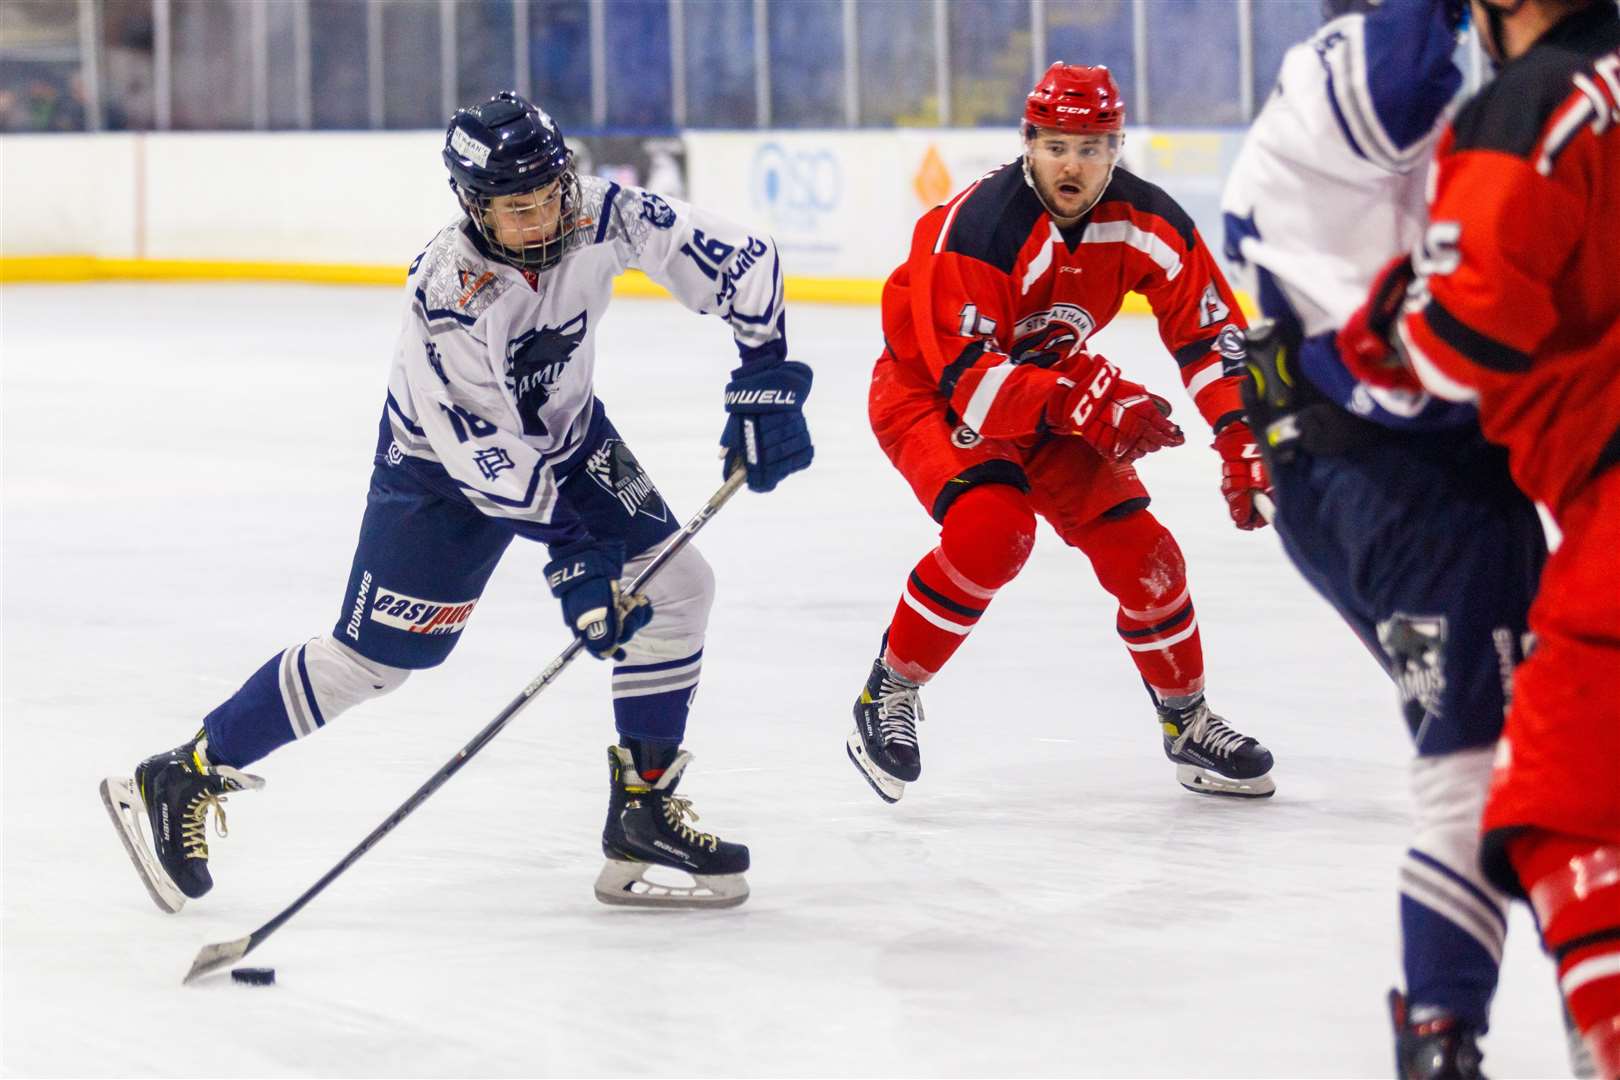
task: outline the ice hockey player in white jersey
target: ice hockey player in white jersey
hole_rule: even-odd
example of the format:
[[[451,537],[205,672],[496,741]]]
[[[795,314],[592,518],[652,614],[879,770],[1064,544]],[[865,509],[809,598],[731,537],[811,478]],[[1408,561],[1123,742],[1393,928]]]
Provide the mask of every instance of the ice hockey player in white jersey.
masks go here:
[[[1287,51],[1275,89],[1244,141],[1223,193],[1225,251],[1269,319],[1250,332],[1246,407],[1273,477],[1278,534],[1295,565],[1348,622],[1397,685],[1416,752],[1411,772],[1417,829],[1400,871],[1400,911],[1406,988],[1391,994],[1399,1077],[1476,1077],[1506,930],[1506,900],[1479,868],[1480,819],[1513,666],[1519,661],[1545,545],[1534,507],[1511,483],[1504,453],[1482,440],[1472,407],[1372,388],[1356,379],[1340,358],[1340,331],[1354,320],[1391,319],[1413,271],[1405,252],[1420,248],[1427,222],[1424,185],[1435,144],[1454,108],[1463,77],[1453,61],[1465,15],[1462,0],[1386,0],[1382,4],[1327,0],[1330,19],[1313,37]],[[1364,304],[1376,280],[1388,300],[1382,308]]]
[[[688,545],[647,586],[642,604],[620,603],[620,589],[681,526],[592,391],[597,337],[617,274],[639,267],[693,311],[715,314],[730,324],[741,359],[725,391],[724,470],[744,467],[750,489],[764,492],[811,463],[813,450],[801,409],[812,385],[809,367],[786,358],[782,272],[773,241],[673,199],[577,173],[560,129],[547,114],[514,93],[504,93],[453,116],[442,155],[464,214],[440,231],[412,264],[360,536],[338,618],[331,631],[278,652],[208,716],[192,740],[141,762],[132,778],[104,782],[103,798],[154,901],[170,912],[211,889],[205,826],[229,793],[263,786],[243,769],[290,741],[313,734],[345,710],[399,687],[411,671],[440,664],[453,649],[500,557],[515,536],[543,542],[550,548],[546,577],[569,629],[594,657],[613,660],[612,701],[619,741],[608,749],[611,783],[597,896],[606,903],[727,906],[747,898],[748,848],[693,829],[691,801],[675,792],[691,757],[680,748],[700,671],[715,577],[695,547]],[[690,874],[687,886],[650,888],[641,877],[651,863]]]

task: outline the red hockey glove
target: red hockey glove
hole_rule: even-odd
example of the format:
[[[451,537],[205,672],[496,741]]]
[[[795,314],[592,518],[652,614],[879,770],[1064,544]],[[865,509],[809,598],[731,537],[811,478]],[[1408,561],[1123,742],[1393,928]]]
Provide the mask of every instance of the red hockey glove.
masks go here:
[[[1401,312],[1408,287],[1416,276],[1409,257],[1402,255],[1388,263],[1375,279],[1366,302],[1354,313],[1338,333],[1336,341],[1341,359],[1352,374],[1360,380],[1381,388],[1420,391],[1423,387],[1391,344],[1395,323]]]
[[[1245,422],[1235,421],[1228,424],[1216,435],[1212,447],[1222,456],[1221,489],[1233,521],[1240,530],[1251,530],[1263,527],[1268,523],[1272,496],[1271,482],[1253,432]]]
[[[1131,462],[1161,448],[1181,445],[1185,440],[1182,431],[1168,419],[1171,409],[1168,401],[1147,391],[1143,386],[1120,377],[1119,369],[1100,356],[1092,358],[1090,369],[1072,382],[1062,379],[1049,404],[1047,422],[1057,433],[1079,435],[1109,462]]]

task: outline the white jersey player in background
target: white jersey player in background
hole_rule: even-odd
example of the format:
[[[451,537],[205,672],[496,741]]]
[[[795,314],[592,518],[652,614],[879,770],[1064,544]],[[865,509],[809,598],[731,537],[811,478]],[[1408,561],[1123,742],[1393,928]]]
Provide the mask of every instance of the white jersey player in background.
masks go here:
[[[766,492],[813,457],[801,409],[812,382],[809,367],[786,359],[782,273],[773,241],[688,205],[576,172],[572,154],[552,118],[514,93],[505,93],[453,116],[442,155],[464,215],[440,231],[411,266],[365,513],[346,591],[333,630],[276,653],[206,719],[192,740],[140,763],[133,778],[105,781],[103,798],[154,901],[170,912],[211,889],[205,827],[227,794],[264,784],[241,770],[289,741],[313,734],[345,710],[399,687],[412,670],[440,664],[454,647],[500,557],[514,536],[542,541],[551,549],[545,576],[569,628],[595,657],[615,660],[611,695],[619,740],[608,752],[612,783],[597,896],[607,903],[731,905],[747,898],[748,848],[693,829],[690,801],[674,793],[691,755],[679,750],[700,671],[714,576],[697,549],[687,545],[645,588],[643,604],[621,604],[619,591],[680,524],[610,422],[592,387],[596,337],[617,274],[640,268],[693,311],[716,314],[731,326],[742,361],[726,388],[725,469],[744,466],[749,488]],[[690,873],[691,886],[650,890],[641,877],[650,863]]]
[[[1400,874],[1400,909],[1406,990],[1390,993],[1400,1077],[1477,1077],[1506,931],[1506,897],[1486,881],[1479,865],[1480,819],[1496,744],[1545,549],[1535,509],[1510,481],[1504,454],[1481,437],[1472,408],[1368,386],[1351,375],[1339,357],[1338,337],[1392,261],[1421,244],[1427,223],[1425,186],[1435,145],[1456,106],[1463,77],[1453,61],[1465,15],[1462,0],[1328,1],[1326,25],[1286,53],[1275,89],[1247,136],[1224,192],[1225,251],[1270,321],[1251,330],[1246,407],[1273,476],[1278,534],[1299,571],[1340,612],[1397,685],[1416,752],[1411,775],[1417,822]]]

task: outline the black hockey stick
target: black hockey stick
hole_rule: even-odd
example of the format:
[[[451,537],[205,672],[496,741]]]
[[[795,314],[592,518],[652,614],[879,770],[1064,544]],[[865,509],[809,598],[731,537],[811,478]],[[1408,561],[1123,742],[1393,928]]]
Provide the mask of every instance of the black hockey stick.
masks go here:
[[[518,712],[554,680],[584,648],[577,636],[521,693],[397,809],[311,887],[279,913],[246,937],[202,947],[182,983],[187,983],[230,966],[254,950],[372,848],[426,800],[500,732]],[[746,473],[739,465],[715,493],[634,579],[625,595],[634,596],[669,562],[742,486]]]

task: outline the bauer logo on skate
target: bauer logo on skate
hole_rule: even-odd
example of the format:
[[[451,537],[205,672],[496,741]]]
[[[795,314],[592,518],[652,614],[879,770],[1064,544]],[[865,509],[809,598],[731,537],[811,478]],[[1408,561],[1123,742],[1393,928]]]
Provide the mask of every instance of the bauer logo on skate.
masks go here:
[[[382,587],[378,592],[370,612],[371,620],[408,632],[435,635],[457,633],[464,628],[476,604],[477,599],[456,603],[447,603],[410,597]]]

